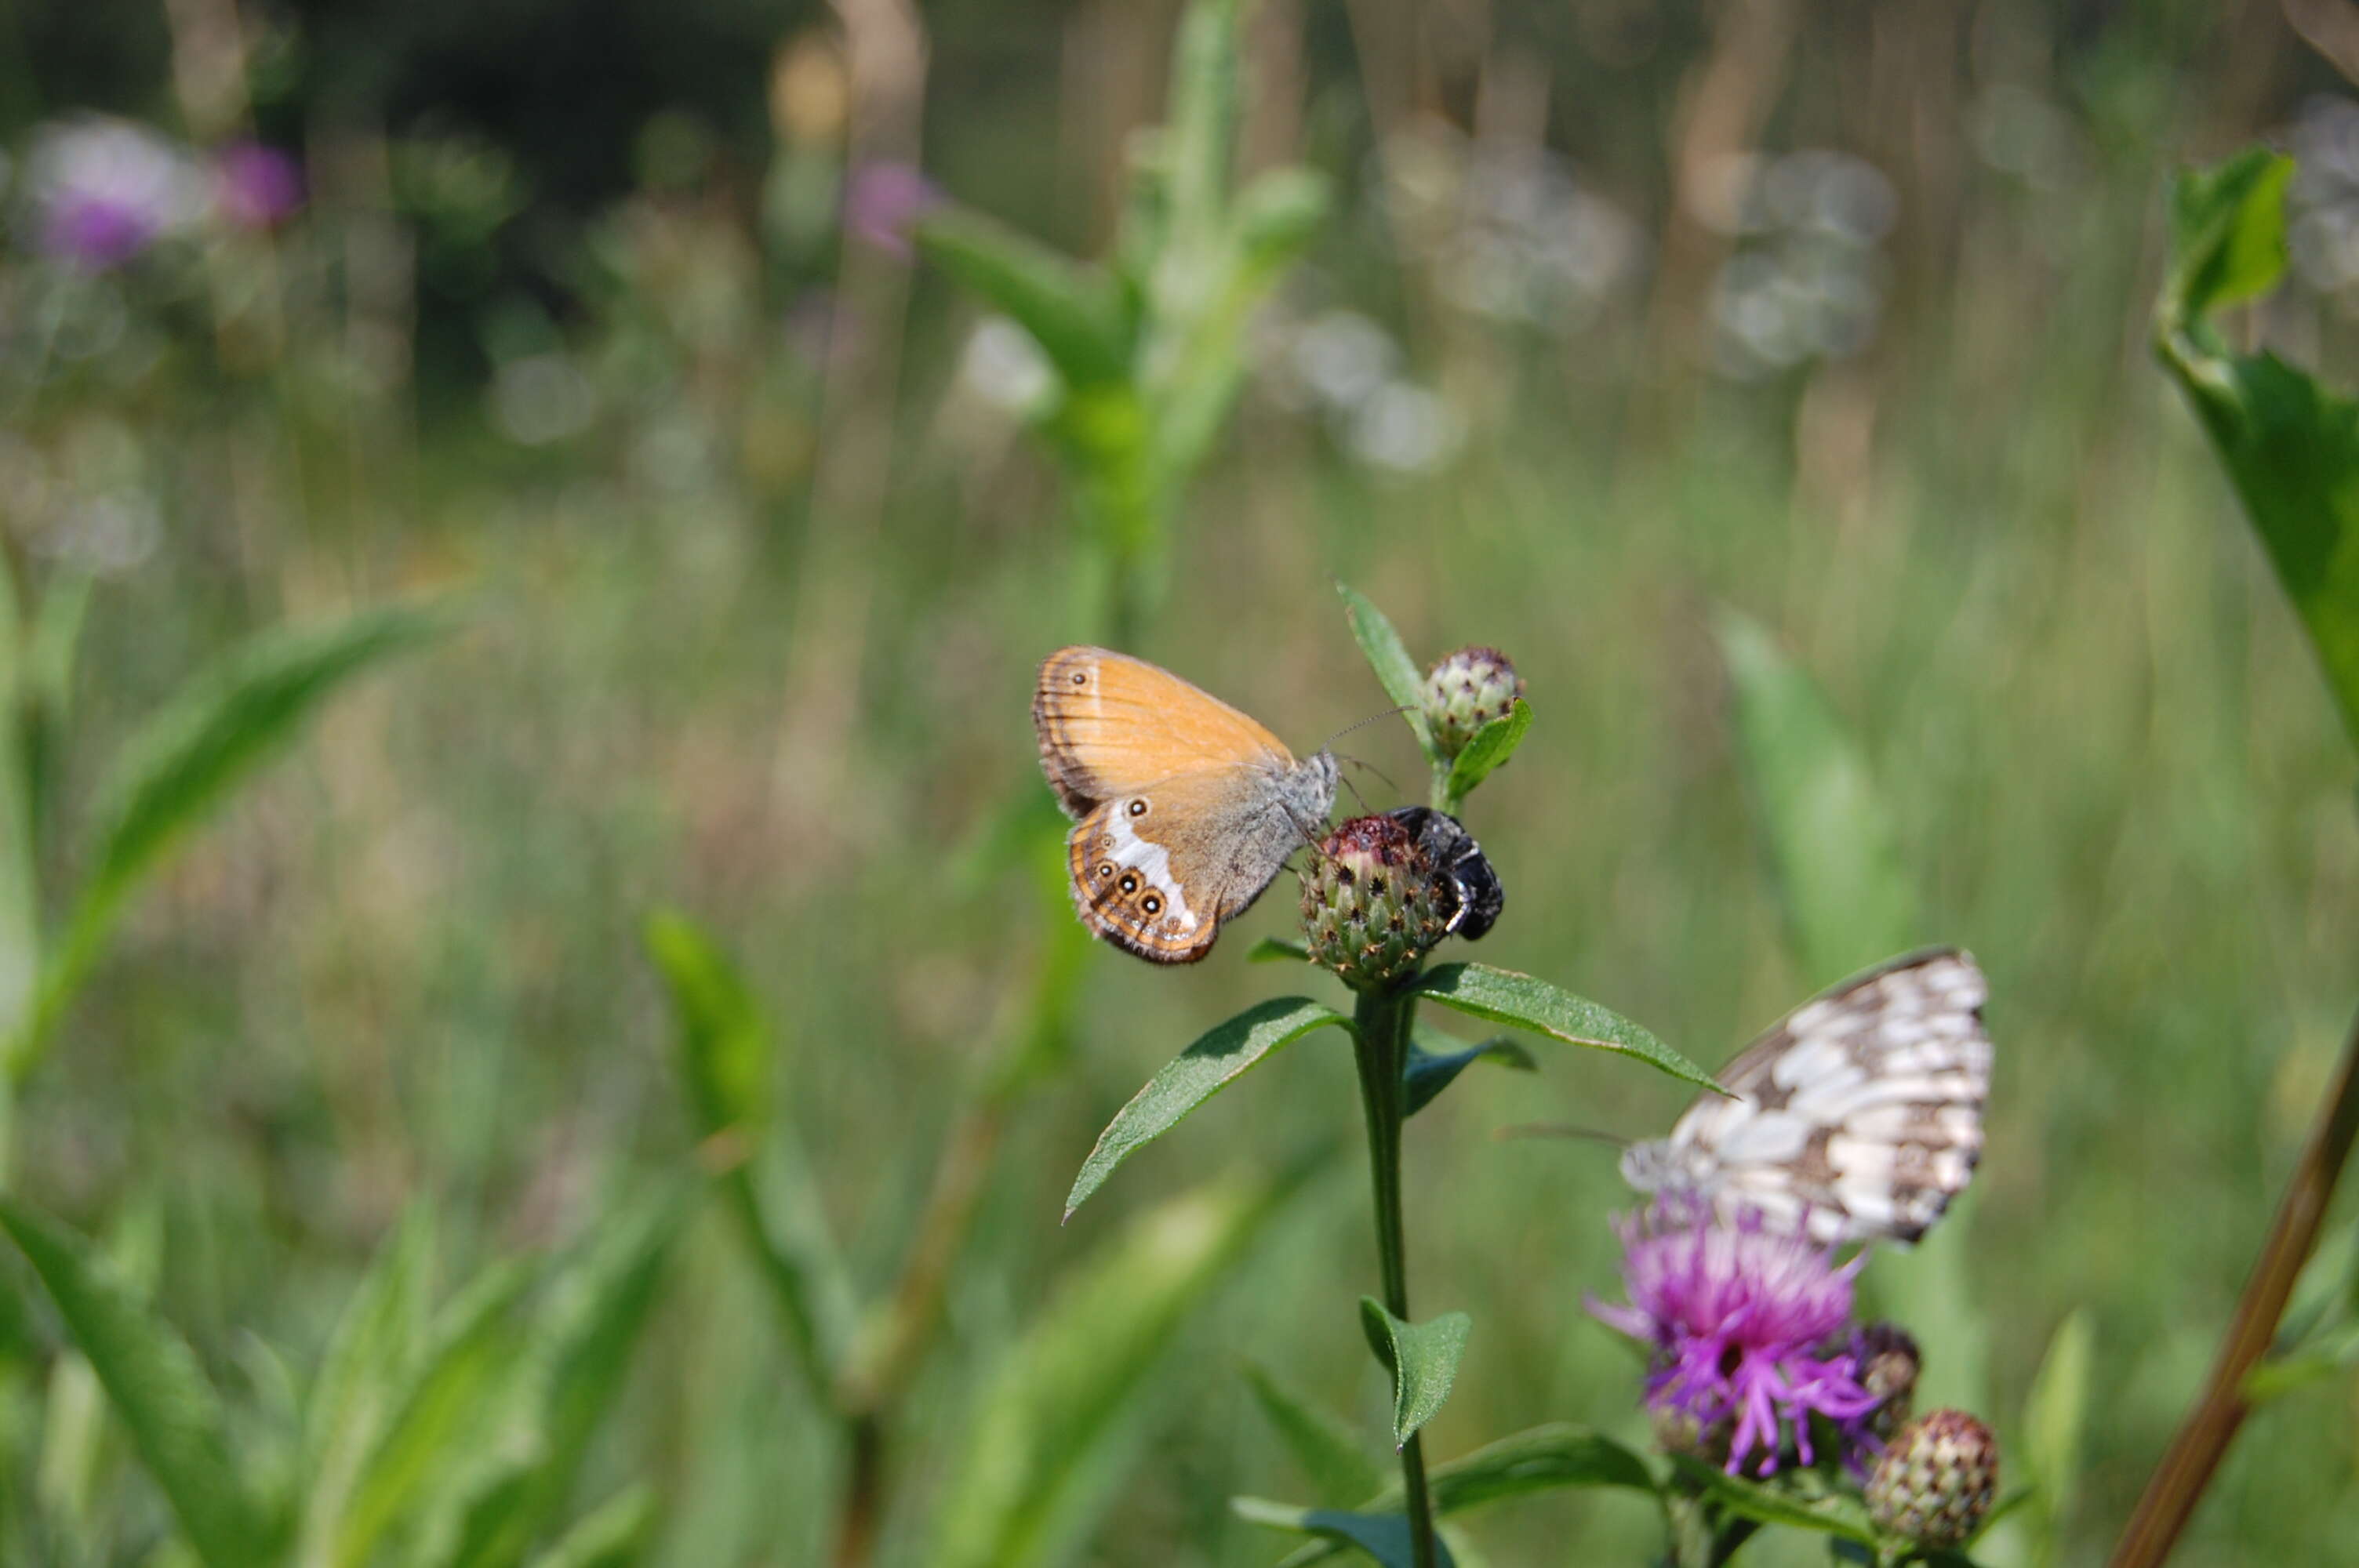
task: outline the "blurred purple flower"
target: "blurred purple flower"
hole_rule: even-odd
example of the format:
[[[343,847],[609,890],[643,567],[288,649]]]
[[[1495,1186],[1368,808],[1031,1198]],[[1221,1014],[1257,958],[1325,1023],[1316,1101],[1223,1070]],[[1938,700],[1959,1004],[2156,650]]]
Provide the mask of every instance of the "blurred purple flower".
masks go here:
[[[151,130],[126,121],[94,116],[48,126],[38,135],[27,160],[27,182],[37,218],[37,242],[43,252],[87,272],[105,271],[128,262],[166,234],[187,224],[201,202],[201,180],[187,152]]]
[[[214,167],[215,209],[231,226],[250,231],[275,228],[299,209],[304,200],[304,184],[299,166],[286,153],[256,142],[244,141],[225,146],[217,153]]]
[[[845,188],[842,222],[846,230],[862,241],[903,259],[911,255],[911,233],[919,218],[943,200],[939,189],[915,167],[895,161],[863,165],[851,171]]]
[[[1814,1462],[1809,1419],[1814,1412],[1835,1423],[1852,1451],[1871,1444],[1864,1423],[1881,1400],[1860,1383],[1854,1356],[1847,1349],[1821,1356],[1821,1348],[1846,1335],[1853,1302],[1852,1282],[1864,1254],[1836,1267],[1831,1249],[1765,1229],[1759,1214],[1747,1212],[1734,1226],[1721,1222],[1708,1205],[1667,1198],[1615,1223],[1625,1253],[1622,1270],[1631,1305],[1612,1307],[1591,1298],[1588,1309],[1603,1323],[1653,1347],[1646,1400],[1655,1411],[1690,1419],[1701,1432],[1731,1422],[1728,1473],[1773,1474],[1789,1429],[1803,1465]]]

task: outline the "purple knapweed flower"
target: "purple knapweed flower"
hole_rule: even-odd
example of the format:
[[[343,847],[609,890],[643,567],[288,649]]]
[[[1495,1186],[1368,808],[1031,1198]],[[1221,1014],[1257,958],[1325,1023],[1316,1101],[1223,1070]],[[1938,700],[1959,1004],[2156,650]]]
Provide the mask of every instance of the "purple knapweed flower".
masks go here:
[[[845,185],[842,222],[847,232],[867,243],[904,259],[911,254],[911,233],[919,219],[943,200],[936,187],[915,167],[898,162],[877,162],[859,166],[851,171]]]
[[[37,219],[37,241],[43,253],[89,273],[110,270],[135,258],[162,236],[185,226],[201,207],[201,179],[186,151],[152,130],[127,121],[92,116],[51,125],[40,133],[27,160],[27,183]]]
[[[1658,1415],[1675,1417],[1701,1433],[1728,1430],[1728,1473],[1772,1474],[1789,1430],[1803,1465],[1814,1462],[1809,1419],[1815,1412],[1837,1424],[1851,1449],[1871,1443],[1864,1422],[1882,1400],[1862,1384],[1850,1349],[1822,1353],[1829,1345],[1846,1343],[1853,1300],[1852,1282],[1864,1254],[1837,1266],[1831,1249],[1765,1228],[1760,1215],[1749,1211],[1731,1225],[1708,1205],[1667,1197],[1615,1224],[1624,1247],[1623,1274],[1631,1304],[1612,1306],[1591,1298],[1588,1310],[1606,1324],[1653,1348],[1646,1400]]]
[[[256,142],[244,140],[221,148],[214,157],[214,209],[231,227],[253,231],[272,229],[288,219],[303,204],[304,187],[300,168],[287,153]]]

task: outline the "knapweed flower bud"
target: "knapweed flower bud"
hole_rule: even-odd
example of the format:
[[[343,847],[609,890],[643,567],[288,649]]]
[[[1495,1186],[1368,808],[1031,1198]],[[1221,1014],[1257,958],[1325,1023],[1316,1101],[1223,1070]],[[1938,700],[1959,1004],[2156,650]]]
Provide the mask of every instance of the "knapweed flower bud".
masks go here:
[[[1880,1530],[1929,1547],[1952,1547],[1966,1541],[1988,1512],[1996,1493],[1999,1457],[1995,1439],[1984,1422],[1961,1411],[1943,1408],[1911,1423],[1889,1444],[1868,1480],[1864,1496],[1872,1519]]]
[[[1451,654],[1435,665],[1426,677],[1423,697],[1424,714],[1437,748],[1445,758],[1454,759],[1484,726],[1508,714],[1525,685],[1506,656],[1495,649],[1472,645]]]
[[[1330,968],[1356,989],[1376,989],[1408,975],[1445,933],[1447,917],[1437,885],[1440,879],[1430,858],[1408,827],[1386,815],[1348,819],[1325,838],[1302,879],[1301,910],[1306,938],[1313,960]]]
[[[1869,1418],[1868,1428],[1877,1439],[1888,1443],[1910,1416],[1913,1393],[1922,1362],[1919,1347],[1911,1336],[1896,1325],[1877,1321],[1855,1332],[1851,1347],[1859,1382],[1882,1401]]]

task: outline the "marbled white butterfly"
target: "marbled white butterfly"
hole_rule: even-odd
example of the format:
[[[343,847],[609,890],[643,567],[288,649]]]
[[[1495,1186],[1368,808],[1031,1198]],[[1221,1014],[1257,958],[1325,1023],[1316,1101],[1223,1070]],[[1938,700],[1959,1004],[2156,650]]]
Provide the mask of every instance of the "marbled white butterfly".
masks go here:
[[[1987,984],[1970,955],[1946,948],[1908,955],[1846,981],[1798,1009],[1740,1054],[1719,1076],[1730,1097],[1706,1096],[1682,1115],[1667,1139],[1634,1145],[1622,1156],[1622,1173],[1637,1189],[1708,1198],[1727,1217],[1753,1208],[1771,1228],[1804,1232],[1820,1241],[1917,1240],[1970,1180],[1979,1156],[1993,1050],[1980,1018]]]

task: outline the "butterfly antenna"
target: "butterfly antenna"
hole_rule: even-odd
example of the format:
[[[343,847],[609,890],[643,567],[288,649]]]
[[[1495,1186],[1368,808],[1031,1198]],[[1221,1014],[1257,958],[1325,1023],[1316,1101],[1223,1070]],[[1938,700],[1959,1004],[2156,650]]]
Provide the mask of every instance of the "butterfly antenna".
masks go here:
[[[1619,1149],[1629,1147],[1630,1140],[1607,1131],[1568,1123],[1527,1123],[1505,1126],[1495,1130],[1493,1139],[1502,1141],[1524,1139],[1568,1139],[1601,1142]]]
[[[1359,729],[1388,718],[1409,713],[1415,705],[1402,705],[1373,714],[1332,734],[1322,745],[1322,750],[1332,750],[1335,741]]]
[[[1397,782],[1380,769],[1360,758],[1345,753],[1337,753],[1340,761],[1347,762],[1372,773],[1395,794],[1401,793]],[[1353,792],[1356,797],[1360,793],[1354,787]],[[1366,805],[1365,799],[1362,796],[1362,804]]]

